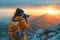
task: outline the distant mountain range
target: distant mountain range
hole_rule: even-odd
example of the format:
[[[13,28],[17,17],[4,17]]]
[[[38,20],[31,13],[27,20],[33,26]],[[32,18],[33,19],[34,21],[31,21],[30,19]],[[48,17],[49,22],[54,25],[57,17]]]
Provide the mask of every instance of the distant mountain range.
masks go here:
[[[12,17],[2,17],[4,18],[0,18],[0,23],[7,23],[11,21],[12,19]]]
[[[59,23],[60,23],[60,19],[53,15],[45,14],[43,15],[42,15],[38,17],[31,21],[31,26],[35,26],[34,27],[36,26],[40,28],[44,28],[48,26],[53,26]]]

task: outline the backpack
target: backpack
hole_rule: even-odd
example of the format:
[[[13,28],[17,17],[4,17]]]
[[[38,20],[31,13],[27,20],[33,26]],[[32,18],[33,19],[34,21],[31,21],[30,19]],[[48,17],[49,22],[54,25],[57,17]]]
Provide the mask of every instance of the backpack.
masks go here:
[[[18,30],[17,24],[18,26],[19,22],[11,22],[7,25],[9,25],[9,29],[7,30],[11,30],[8,32],[11,34],[9,34],[11,38],[15,38],[18,39],[24,36],[24,34],[19,32],[20,31],[16,31]]]

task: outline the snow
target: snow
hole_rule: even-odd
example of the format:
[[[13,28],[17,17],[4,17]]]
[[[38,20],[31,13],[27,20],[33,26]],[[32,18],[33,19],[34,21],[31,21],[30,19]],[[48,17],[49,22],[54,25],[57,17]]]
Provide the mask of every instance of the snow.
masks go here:
[[[60,40],[60,24],[57,25],[52,27],[47,27],[47,28],[43,30],[43,29],[38,30],[33,36],[30,36],[31,38],[32,39],[28,38],[28,40]]]

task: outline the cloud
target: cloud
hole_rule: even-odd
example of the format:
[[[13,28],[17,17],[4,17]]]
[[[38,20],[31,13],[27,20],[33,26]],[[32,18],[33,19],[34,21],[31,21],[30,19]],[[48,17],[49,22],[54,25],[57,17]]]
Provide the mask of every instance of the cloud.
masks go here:
[[[18,7],[31,6],[37,6],[44,5],[55,4],[60,5],[60,0],[0,0],[0,7]]]
[[[44,14],[48,12],[43,10],[47,9],[51,9],[56,11],[52,13],[58,15],[60,15],[60,6],[58,5],[52,5],[46,6],[42,5],[44,6],[31,7],[24,7],[22,8],[26,14],[37,16],[43,15]],[[0,17],[8,17],[13,16],[16,10],[16,8],[0,8]],[[3,14],[4,14],[4,15],[3,16]]]

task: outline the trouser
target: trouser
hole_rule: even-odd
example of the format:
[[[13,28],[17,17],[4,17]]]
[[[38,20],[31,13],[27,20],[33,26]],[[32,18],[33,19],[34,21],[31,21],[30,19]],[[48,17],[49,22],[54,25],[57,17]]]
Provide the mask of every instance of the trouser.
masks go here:
[[[26,33],[24,31],[24,37],[17,39],[20,40],[27,40]]]
[[[23,31],[24,35],[24,36],[18,39],[17,39],[15,34],[11,33],[10,36],[10,38],[9,40],[13,39],[11,40],[27,40],[26,33],[24,32]]]

